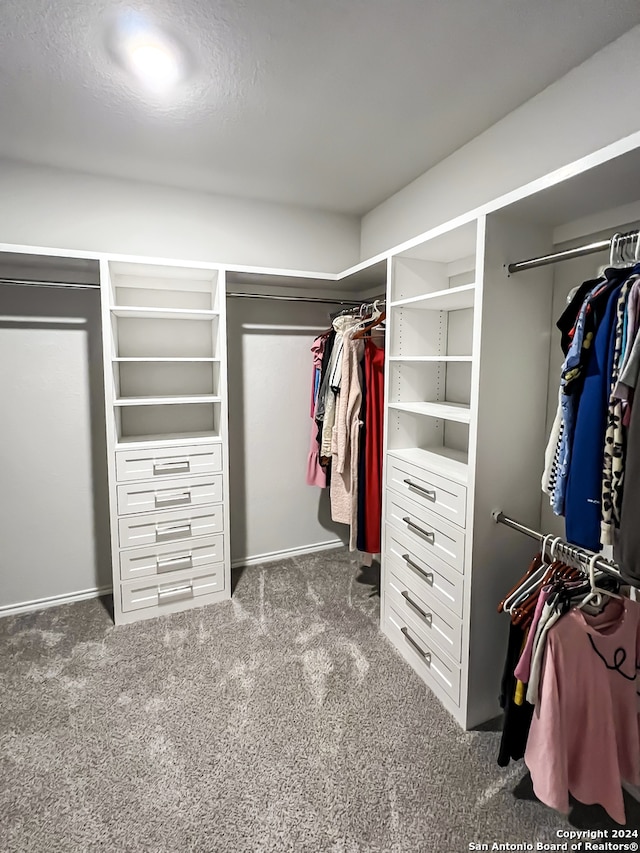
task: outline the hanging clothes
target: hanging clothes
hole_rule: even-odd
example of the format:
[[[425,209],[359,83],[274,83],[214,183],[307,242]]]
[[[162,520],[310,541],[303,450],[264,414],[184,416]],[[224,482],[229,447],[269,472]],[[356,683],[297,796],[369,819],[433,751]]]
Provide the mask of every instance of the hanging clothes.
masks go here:
[[[381,553],[382,481],[384,404],[384,372],[385,350],[370,338],[365,338],[364,343],[364,365],[365,383],[367,389],[365,419],[366,429],[364,445],[366,480],[363,485],[365,492],[365,518],[364,551],[373,554]]]
[[[364,340],[355,340],[347,332],[342,339],[342,366],[340,392],[338,396],[335,423],[332,436],[332,478],[330,490],[331,496],[332,517],[333,521],[350,524],[350,550],[357,550],[358,512],[358,463],[360,447],[361,367],[360,363],[364,352]]]
[[[335,334],[332,350],[323,384],[324,400],[324,412],[320,453],[322,457],[332,457],[332,446],[333,430],[336,414],[336,399],[337,393],[332,383],[337,381],[337,372],[341,377],[343,353],[343,340],[344,334],[354,327],[358,321],[354,317],[346,316],[339,316],[333,322]]]
[[[323,359],[327,338],[322,336],[315,339],[311,349],[313,359],[312,366],[311,398],[310,415],[312,424],[311,429],[310,447],[307,464],[307,475],[306,484],[325,488],[327,484],[327,478],[326,469],[320,465],[320,451],[317,433],[317,426],[315,418],[320,386]]]
[[[625,815],[621,781],[636,785],[640,784],[640,730],[638,716],[638,662],[640,658],[640,604],[627,600],[612,600],[599,615],[590,615],[575,609],[563,616],[549,631],[540,688],[540,699],[533,716],[525,753],[525,762],[530,771],[536,796],[544,803],[565,814],[569,812],[569,793],[585,804],[600,803],[615,821],[624,825]]]

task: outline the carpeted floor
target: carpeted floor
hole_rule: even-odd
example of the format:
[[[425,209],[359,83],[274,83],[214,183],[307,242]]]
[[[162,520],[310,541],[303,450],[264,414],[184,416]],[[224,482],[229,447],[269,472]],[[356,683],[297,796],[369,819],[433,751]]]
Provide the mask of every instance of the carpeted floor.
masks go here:
[[[0,802],[0,852],[5,853],[76,853],[80,851],[149,851],[153,853],[255,853],[278,850],[307,853],[455,853],[469,850],[472,843],[558,841],[557,830],[571,828],[567,820],[531,799],[522,764],[500,770],[495,761],[498,733],[463,733],[378,631],[378,591],[343,550],[246,569],[240,576],[232,602],[115,629],[101,602],[88,601],[0,621],[0,755],[2,763]],[[611,826],[600,809],[578,807],[570,819],[576,826]],[[640,808],[628,800],[629,826],[640,826]]]

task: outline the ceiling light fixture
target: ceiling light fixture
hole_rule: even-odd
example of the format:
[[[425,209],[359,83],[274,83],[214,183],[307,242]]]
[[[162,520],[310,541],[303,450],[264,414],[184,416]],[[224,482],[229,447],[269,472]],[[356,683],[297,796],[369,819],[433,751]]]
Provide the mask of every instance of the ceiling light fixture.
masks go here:
[[[128,49],[129,63],[132,71],[146,87],[155,92],[160,93],[173,89],[180,80],[182,75],[180,63],[176,52],[167,45],[154,40],[150,40],[131,45]]]
[[[142,15],[134,13],[126,13],[118,16],[108,36],[108,43],[112,56],[120,66],[139,81],[147,91],[159,96],[170,94],[187,76],[187,57],[176,40],[160,29]]]

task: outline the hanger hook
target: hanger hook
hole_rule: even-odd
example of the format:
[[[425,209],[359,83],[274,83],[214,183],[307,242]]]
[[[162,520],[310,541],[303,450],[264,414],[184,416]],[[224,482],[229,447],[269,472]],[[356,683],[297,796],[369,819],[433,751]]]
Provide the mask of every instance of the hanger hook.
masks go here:
[[[610,248],[609,265],[613,267],[616,262],[616,252],[618,241],[620,236],[620,232],[616,232],[612,237],[610,243]]]
[[[559,536],[554,538],[551,544],[550,549],[551,556],[553,561],[557,560],[556,550],[558,545],[563,539]]]

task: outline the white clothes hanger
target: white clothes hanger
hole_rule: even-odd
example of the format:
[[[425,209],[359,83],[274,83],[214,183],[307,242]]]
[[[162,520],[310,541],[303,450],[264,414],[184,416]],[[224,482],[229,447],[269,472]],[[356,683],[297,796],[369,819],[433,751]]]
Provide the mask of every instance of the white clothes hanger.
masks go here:
[[[548,569],[550,564],[546,561],[546,547],[551,536],[548,535],[544,537],[541,554],[541,566],[532,573],[514,592],[505,602],[503,606],[503,611],[512,614],[519,603],[523,601],[533,592]],[[558,536],[553,542],[561,541]]]
[[[588,603],[593,602],[597,608],[603,605],[603,597],[615,598],[622,600],[623,596],[601,588],[597,587],[595,577],[595,565],[599,558],[600,554],[593,554],[589,561],[588,568],[589,579],[591,590],[578,606],[578,609],[582,609]]]

